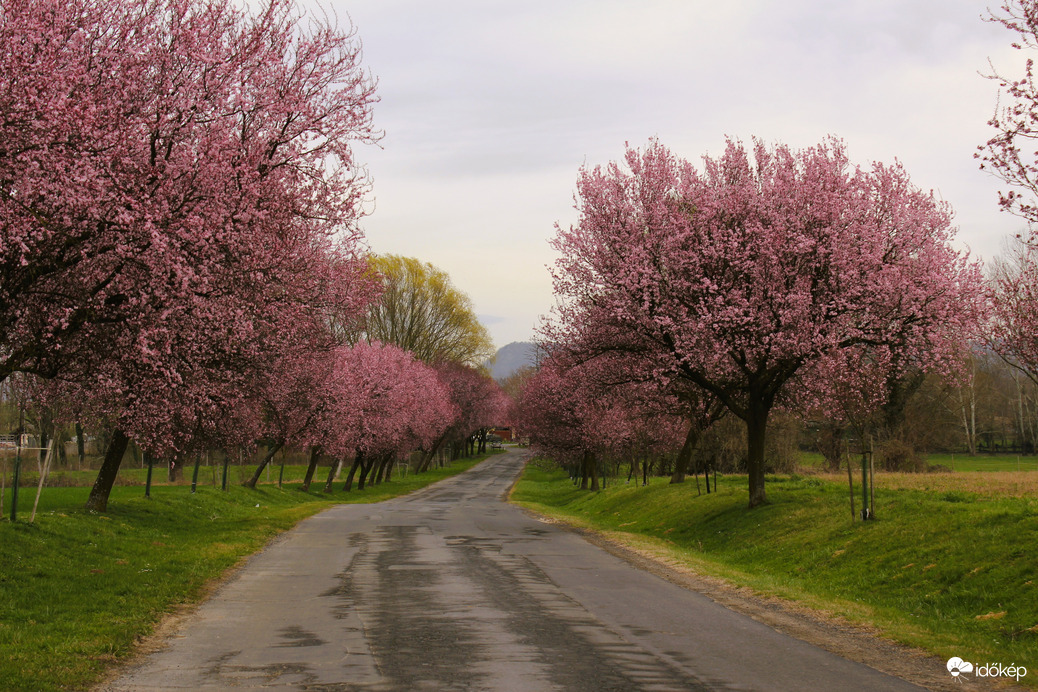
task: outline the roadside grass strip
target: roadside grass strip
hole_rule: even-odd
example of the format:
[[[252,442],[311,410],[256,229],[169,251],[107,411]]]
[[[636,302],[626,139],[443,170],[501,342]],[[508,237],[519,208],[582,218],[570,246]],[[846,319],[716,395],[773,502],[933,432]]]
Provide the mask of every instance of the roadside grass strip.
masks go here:
[[[169,485],[152,487],[152,499],[144,498],[141,486],[114,487],[106,514],[92,514],[82,509],[90,489],[86,487],[45,488],[35,523],[0,521],[0,687],[3,691],[86,689],[100,681],[110,668],[131,655],[135,643],[151,632],[162,617],[207,596],[209,586],[278,534],[335,503],[375,502],[402,495],[471,468],[486,457],[455,461],[452,465],[344,493],[338,481],[332,494],[320,492],[323,482],[312,484],[310,493],[299,492],[299,482],[283,486],[262,485],[253,491],[234,484],[225,492],[201,485],[193,495],[187,487]]]
[[[683,484],[669,485],[666,478],[653,479],[648,486],[611,480],[606,489],[596,493],[576,489],[564,472],[531,462],[513,492],[512,501],[543,514],[646,546],[694,570],[769,595],[781,597],[879,631],[882,635],[942,657],[1023,666],[1031,672],[1019,682],[1038,687],[1038,498],[1034,492],[1038,474],[982,473],[916,475],[907,483],[900,474],[876,474],[876,520],[851,522],[847,482],[820,476],[768,476],[768,504],[749,511],[745,476],[719,477],[720,492],[697,495],[696,480],[690,477]]]

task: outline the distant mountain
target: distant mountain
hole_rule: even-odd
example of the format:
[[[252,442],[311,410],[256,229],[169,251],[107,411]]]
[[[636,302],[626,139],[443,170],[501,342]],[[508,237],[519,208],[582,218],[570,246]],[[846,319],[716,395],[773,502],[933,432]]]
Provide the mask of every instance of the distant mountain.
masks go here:
[[[523,367],[535,365],[536,345],[530,342],[512,342],[497,351],[496,360],[491,366],[491,374],[493,378],[500,381],[511,375]]]

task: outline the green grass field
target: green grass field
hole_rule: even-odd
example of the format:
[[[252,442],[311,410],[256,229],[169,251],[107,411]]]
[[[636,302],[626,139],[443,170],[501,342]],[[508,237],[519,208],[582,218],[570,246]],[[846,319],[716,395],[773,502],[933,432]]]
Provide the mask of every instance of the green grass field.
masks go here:
[[[748,511],[746,476],[721,477],[720,492],[698,496],[694,479],[677,486],[657,478],[646,487],[618,482],[595,494],[575,488],[562,472],[530,465],[513,493],[512,500],[542,513],[649,545],[698,571],[876,627],[892,638],[943,656],[1028,666],[1031,685],[1038,682],[1038,507],[1032,474],[930,474],[932,487],[899,487],[898,473],[877,476],[875,522],[851,522],[846,478],[810,476],[768,477],[768,504]],[[1027,476],[1014,485],[1006,476]],[[1006,496],[1007,488],[1019,488],[1018,494]],[[985,478],[999,481],[993,485],[983,485]]]
[[[310,493],[299,492],[299,482],[286,483],[281,491],[273,483],[249,490],[234,482],[226,492],[202,485],[195,494],[181,484],[153,487],[151,499],[144,499],[142,486],[117,486],[112,493],[107,514],[92,514],[83,510],[89,487],[45,488],[35,523],[27,523],[34,493],[22,488],[18,522],[0,521],[0,687],[3,691],[85,689],[98,681],[110,667],[128,655],[137,639],[149,633],[164,614],[204,596],[207,585],[298,521],[338,502],[374,502],[407,493],[472,467],[479,459],[455,461],[450,467],[394,479],[361,491],[342,492],[340,482],[330,496],[320,492],[328,469],[321,468]],[[293,478],[302,476],[302,466],[293,468]]]
[[[930,464],[945,466],[955,472],[1038,471],[1038,457],[1032,456],[1006,455],[988,455],[980,454],[971,457],[967,454],[959,454],[936,453],[927,455],[927,459]]]

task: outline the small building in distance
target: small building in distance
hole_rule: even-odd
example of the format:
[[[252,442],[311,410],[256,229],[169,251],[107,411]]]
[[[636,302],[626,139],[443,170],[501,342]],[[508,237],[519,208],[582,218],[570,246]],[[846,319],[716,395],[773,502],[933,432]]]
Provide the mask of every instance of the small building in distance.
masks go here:
[[[504,442],[511,442],[514,440],[512,427],[496,427],[491,430],[490,434],[499,437]]]

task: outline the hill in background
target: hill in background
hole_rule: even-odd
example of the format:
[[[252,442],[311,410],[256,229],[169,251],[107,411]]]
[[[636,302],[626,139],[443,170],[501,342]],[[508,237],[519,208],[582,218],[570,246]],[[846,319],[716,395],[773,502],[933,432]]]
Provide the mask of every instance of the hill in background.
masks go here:
[[[490,368],[492,377],[499,381],[511,375],[523,367],[532,366],[537,362],[535,358],[536,346],[531,342],[511,342],[497,351],[496,358]]]

